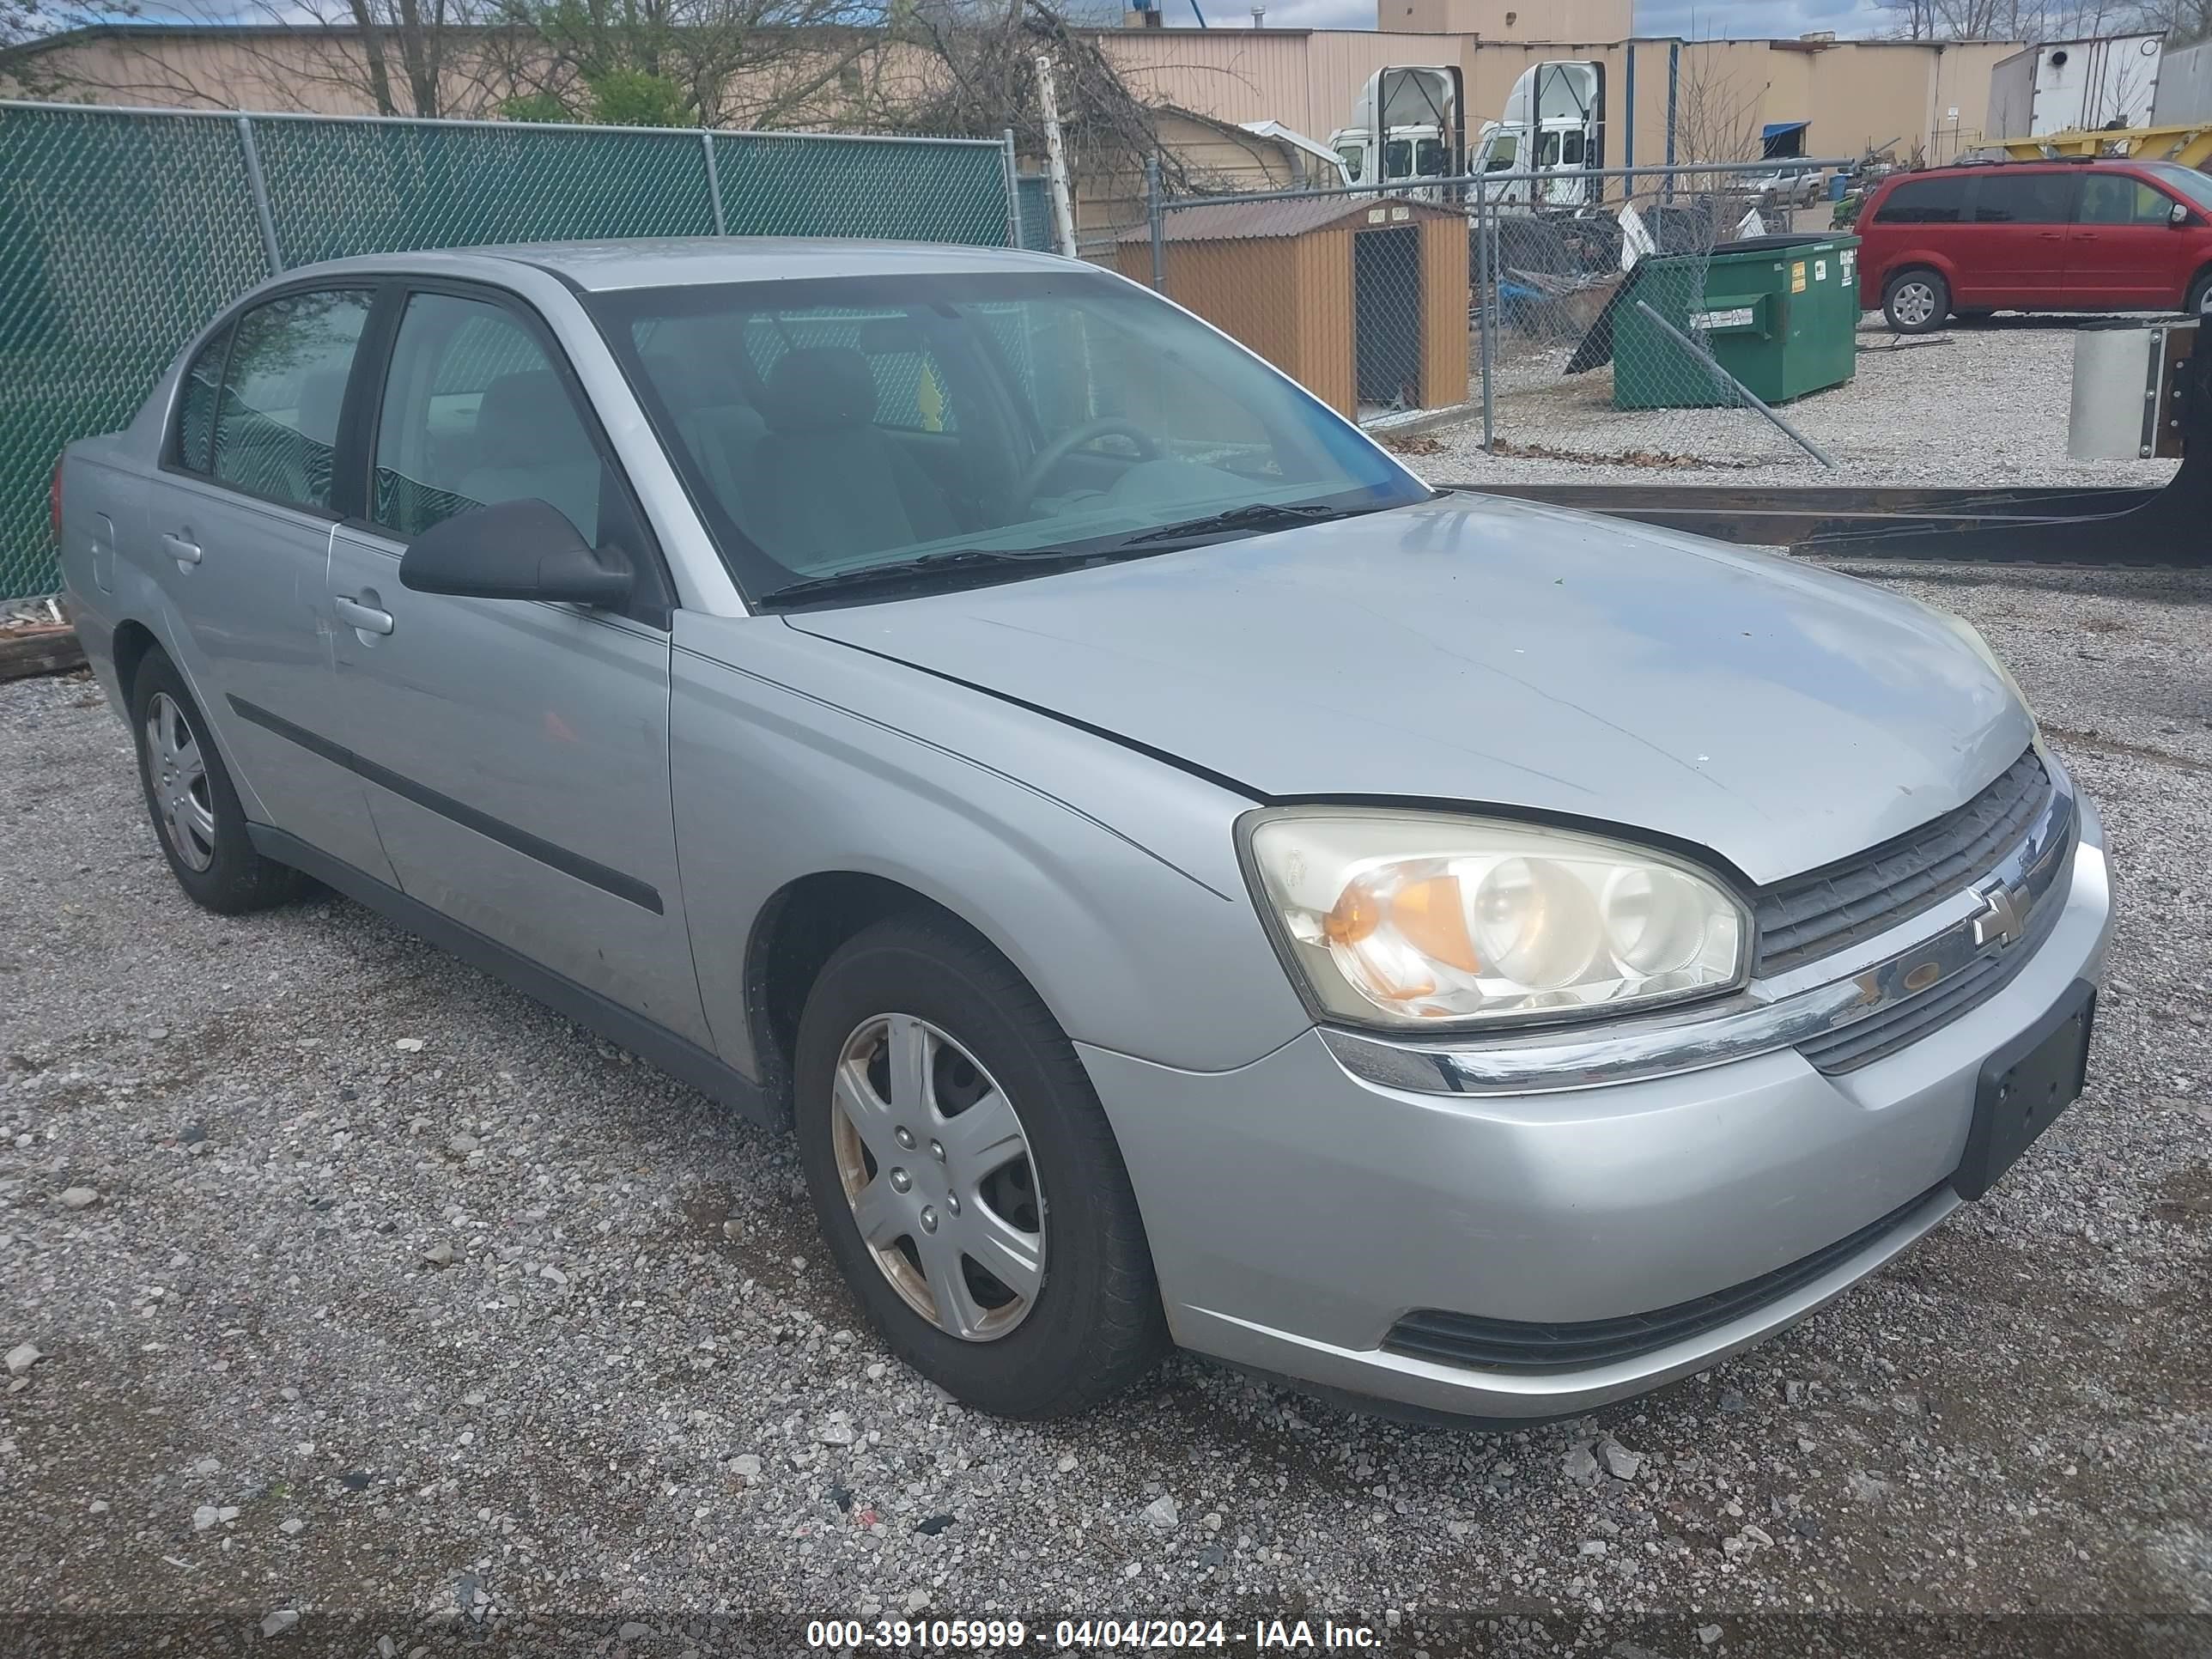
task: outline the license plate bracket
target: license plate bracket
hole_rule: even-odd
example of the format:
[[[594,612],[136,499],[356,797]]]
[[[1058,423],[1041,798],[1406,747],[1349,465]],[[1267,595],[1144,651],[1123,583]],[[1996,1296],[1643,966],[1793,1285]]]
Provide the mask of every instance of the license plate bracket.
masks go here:
[[[2080,1094],[2084,1085],[2096,997],[2094,985],[2077,980],[2040,1021],[1985,1060],[1978,1078],[1976,1102],[1964,1157],[1952,1181],[1961,1198],[1979,1199]]]

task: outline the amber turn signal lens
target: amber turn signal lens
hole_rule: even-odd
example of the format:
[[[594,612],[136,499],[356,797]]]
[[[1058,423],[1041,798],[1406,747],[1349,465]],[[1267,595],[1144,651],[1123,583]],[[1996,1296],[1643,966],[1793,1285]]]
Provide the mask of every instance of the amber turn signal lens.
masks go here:
[[[1416,881],[1399,890],[1390,900],[1391,920],[1401,934],[1424,955],[1468,973],[1480,972],[1480,963],[1468,930],[1461,884],[1456,876],[1443,875]]]

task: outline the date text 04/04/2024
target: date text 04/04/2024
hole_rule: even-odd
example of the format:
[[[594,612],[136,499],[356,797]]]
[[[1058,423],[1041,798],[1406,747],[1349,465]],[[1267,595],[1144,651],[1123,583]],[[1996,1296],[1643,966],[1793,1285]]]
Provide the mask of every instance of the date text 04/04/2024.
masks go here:
[[[861,1651],[1004,1650],[1036,1644],[1062,1650],[1249,1649],[1256,1651],[1299,1652],[1369,1650],[1380,1646],[1379,1635],[1370,1626],[1302,1620],[1254,1620],[1248,1625],[1232,1625],[1222,1619],[1137,1619],[1060,1620],[1049,1627],[999,1619],[876,1620],[811,1620],[805,1632],[809,1648]]]

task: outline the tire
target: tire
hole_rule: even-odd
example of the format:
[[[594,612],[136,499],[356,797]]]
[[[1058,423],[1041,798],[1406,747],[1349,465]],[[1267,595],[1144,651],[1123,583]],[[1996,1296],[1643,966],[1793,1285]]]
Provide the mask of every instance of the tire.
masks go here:
[[[2212,270],[2207,270],[2196,276],[2190,286],[2185,300],[2184,311],[2191,316],[2201,316],[2212,308]]]
[[[1107,1120],[1069,1042],[1030,987],[996,951],[951,919],[921,915],[887,919],[857,935],[830,957],[808,995],[796,1042],[796,1128],[801,1162],[829,1251],[891,1350],[960,1401],[1002,1417],[1037,1419],[1078,1414],[1129,1387],[1152,1368],[1169,1345],[1151,1258],[1130,1182]],[[1012,1109],[991,1114],[994,1151],[969,1159],[954,1135],[970,1109],[998,1098]],[[919,1036],[933,1057],[927,1093],[894,1091],[890,1063]],[[948,1318],[938,1292],[947,1259],[959,1264]],[[1006,1280],[982,1272],[981,1255],[957,1253],[962,1242],[987,1252]],[[1033,1275],[997,1241],[1024,1240]],[[857,1215],[873,1218],[871,1244]]]
[[[1883,312],[1889,326],[1897,333],[1911,335],[1927,333],[1941,328],[1950,313],[1950,296],[1946,280],[1936,270],[1923,267],[1899,271],[1887,279],[1883,294]]]
[[[157,838],[179,885],[193,902],[216,914],[236,915],[265,908],[297,898],[308,884],[303,874],[258,854],[250,842],[246,817],[203,716],[173,663],[158,647],[147,652],[133,678],[129,702],[143,792]]]

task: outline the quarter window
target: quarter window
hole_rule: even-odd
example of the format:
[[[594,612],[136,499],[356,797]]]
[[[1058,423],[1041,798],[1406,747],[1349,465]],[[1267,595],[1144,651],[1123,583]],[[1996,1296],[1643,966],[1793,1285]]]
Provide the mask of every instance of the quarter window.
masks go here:
[[[204,475],[211,471],[215,416],[233,331],[228,325],[203,348],[187,371],[179,395],[175,459],[186,470]]]
[[[247,312],[238,320],[222,388],[212,410],[210,470],[215,478],[268,499],[318,510],[329,511],[338,422],[354,354],[368,312],[370,296],[366,291],[331,290],[282,295]],[[199,416],[192,407],[195,393],[189,387],[180,434],[180,451],[189,466]]]
[[[1954,174],[1909,180],[1895,187],[1875,214],[1875,223],[1955,223],[1963,219],[1967,179]]]
[[[514,313],[498,305],[445,294],[418,293],[409,298],[394,345],[376,437],[371,517],[402,539],[410,539],[444,520],[480,506],[516,500],[543,500],[566,516],[588,544],[599,544],[601,501],[610,492],[605,466],[565,385],[536,336]]]
[[[2122,173],[2093,174],[2084,179],[2081,220],[2086,224],[2163,226],[2167,222],[2173,199],[2142,180]]]

